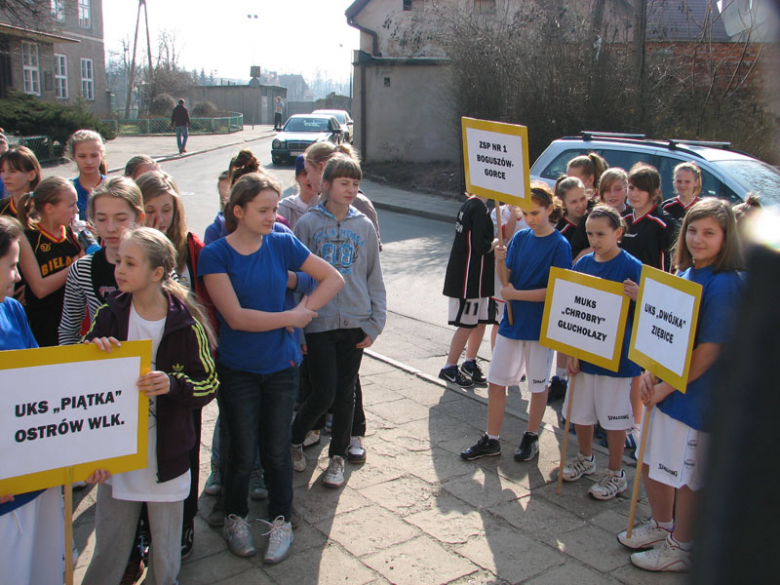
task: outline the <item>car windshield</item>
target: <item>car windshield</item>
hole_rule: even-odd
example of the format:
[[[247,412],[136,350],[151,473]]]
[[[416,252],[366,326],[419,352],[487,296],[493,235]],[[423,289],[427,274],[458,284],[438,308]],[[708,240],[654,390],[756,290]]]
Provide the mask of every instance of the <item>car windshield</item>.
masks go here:
[[[327,115],[331,115],[331,116],[335,117],[340,124],[345,124],[346,120],[344,114],[340,112],[327,112]]]
[[[283,130],[287,132],[326,132],[330,130],[328,119],[322,118],[290,118],[285,125]]]
[[[716,162],[718,166],[723,168],[725,172],[733,178],[748,191],[760,196],[763,204],[780,205],[780,172],[769,165],[760,161],[740,160],[725,160]]]

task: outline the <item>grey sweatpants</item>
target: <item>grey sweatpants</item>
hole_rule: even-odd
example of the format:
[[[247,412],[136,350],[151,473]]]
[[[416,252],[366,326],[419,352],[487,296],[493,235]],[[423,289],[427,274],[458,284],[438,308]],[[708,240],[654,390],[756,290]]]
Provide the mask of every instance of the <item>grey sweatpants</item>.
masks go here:
[[[112,498],[112,486],[100,484],[97,495],[95,526],[95,550],[81,585],[103,585],[111,583],[119,583],[125,570],[137,528],[142,502],[119,500]],[[176,585],[181,563],[181,543],[183,512],[183,501],[176,502],[147,502],[147,507],[152,539],[152,543],[149,555],[149,566],[145,583],[149,585]]]

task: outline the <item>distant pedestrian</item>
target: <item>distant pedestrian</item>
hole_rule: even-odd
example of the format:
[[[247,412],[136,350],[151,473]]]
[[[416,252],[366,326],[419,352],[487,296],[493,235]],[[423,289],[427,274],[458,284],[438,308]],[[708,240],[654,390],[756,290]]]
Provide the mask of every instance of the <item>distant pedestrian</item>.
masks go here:
[[[274,130],[278,131],[282,130],[282,125],[284,104],[280,96],[276,96],[274,106]]]
[[[172,112],[171,125],[176,131],[177,146],[180,154],[186,153],[186,146],[189,132],[190,122],[189,110],[184,105],[185,103],[183,99],[179,99],[178,104]]]

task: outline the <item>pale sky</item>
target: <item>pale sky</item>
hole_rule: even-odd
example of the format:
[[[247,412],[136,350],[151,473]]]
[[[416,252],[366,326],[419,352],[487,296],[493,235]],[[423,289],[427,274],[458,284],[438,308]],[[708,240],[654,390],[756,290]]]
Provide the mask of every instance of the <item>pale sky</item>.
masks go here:
[[[175,33],[180,55],[179,64],[188,70],[216,70],[218,77],[249,78],[250,65],[260,65],[263,71],[276,71],[280,73],[300,73],[310,80],[319,68],[323,77],[341,81],[349,79],[352,53],[359,46],[359,31],[347,25],[344,13],[353,0],[204,0],[147,0],[153,54],[156,54],[156,35],[162,29]],[[105,47],[108,59],[109,51],[121,51],[121,39],[126,38],[132,43],[138,6],[137,0],[103,0]],[[137,60],[142,58],[146,41],[142,10],[139,34]]]

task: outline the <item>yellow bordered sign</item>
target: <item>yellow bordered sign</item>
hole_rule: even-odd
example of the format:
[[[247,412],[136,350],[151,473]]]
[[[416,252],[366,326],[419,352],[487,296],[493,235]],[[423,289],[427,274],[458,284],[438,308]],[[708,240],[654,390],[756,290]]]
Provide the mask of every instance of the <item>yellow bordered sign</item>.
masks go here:
[[[151,340],[131,342],[124,342],[109,353],[101,351],[94,345],[78,345],[0,352],[0,444],[3,454],[0,464],[0,494],[18,494],[86,479],[95,469],[103,468],[114,474],[146,467],[149,400],[137,390],[136,383],[138,376],[151,370]]]
[[[530,194],[530,171],[527,128],[523,126],[462,117],[462,140],[467,192],[472,194],[529,209],[531,205]]]
[[[623,292],[623,284],[570,270],[552,267],[549,276],[540,339],[541,345],[613,371],[619,369],[630,299]]]
[[[686,392],[691,357],[697,324],[702,291],[702,287],[697,283],[677,277],[648,266],[643,266],[633,330],[629,350],[630,359],[681,392]]]

